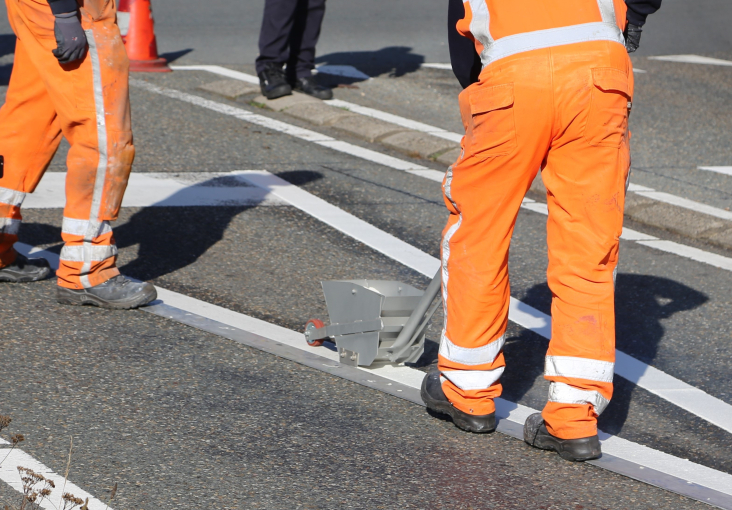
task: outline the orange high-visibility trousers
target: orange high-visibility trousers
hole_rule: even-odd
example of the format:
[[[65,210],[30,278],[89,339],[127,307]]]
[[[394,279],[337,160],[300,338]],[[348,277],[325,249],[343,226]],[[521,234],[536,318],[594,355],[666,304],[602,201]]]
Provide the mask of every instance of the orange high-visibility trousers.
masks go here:
[[[63,244],[57,283],[70,289],[95,286],[119,274],[115,265],[117,252],[109,223],[117,217],[134,156],[132,141],[128,87],[128,61],[116,21],[115,2],[104,0],[85,0],[80,10],[89,48],[83,60],[61,66],[51,52],[56,46],[54,34],[54,17],[46,0],[6,0],[9,21],[17,37],[14,64],[5,103],[0,111],[0,154],[4,159],[4,172],[0,180],[0,267],[11,264],[17,255],[13,249],[21,219],[20,208],[26,193],[33,192],[53,157],[63,136],[71,143],[67,161],[66,196],[62,232]]]
[[[481,416],[495,411],[493,400],[501,394],[500,378],[505,366],[503,350],[509,307],[508,250],[520,204],[540,168],[547,191],[548,210],[547,237],[549,262],[547,276],[552,295],[552,336],[546,358],[545,376],[550,382],[549,398],[543,414],[549,432],[565,440],[597,434],[596,420],[611,398],[615,350],[614,281],[623,216],[625,187],[629,169],[628,109],[633,89],[632,65],[623,46],[613,41],[591,41],[525,51],[494,61],[484,68],[479,81],[461,92],[459,102],[466,133],[462,141],[463,154],[447,173],[443,184],[444,198],[451,215],[443,232],[442,254],[445,319],[438,360],[445,395],[459,410]]]

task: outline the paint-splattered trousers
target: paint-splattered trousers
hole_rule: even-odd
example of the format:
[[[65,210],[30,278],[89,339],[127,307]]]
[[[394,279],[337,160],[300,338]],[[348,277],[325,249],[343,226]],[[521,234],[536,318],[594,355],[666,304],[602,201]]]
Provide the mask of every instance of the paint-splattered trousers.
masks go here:
[[[594,41],[523,52],[491,63],[482,72],[479,80],[460,94],[460,107],[466,133],[462,143],[464,153],[448,172],[443,184],[444,198],[450,213],[442,241],[443,291],[446,318],[438,357],[445,395],[459,410],[481,416],[495,411],[493,399],[502,393],[500,378],[506,367],[503,353],[509,309],[508,251],[520,204],[540,168],[547,189],[548,215],[547,228],[548,262],[547,279],[551,294],[552,336],[546,358],[544,376],[550,381],[549,398],[542,414],[551,434],[566,439],[595,435],[597,418],[611,398],[615,348],[614,281],[623,216],[625,186],[629,168],[628,108],[633,89],[632,66],[622,43]],[[537,257],[544,251],[536,246]]]
[[[70,144],[67,160],[66,195],[62,232],[64,244],[57,273],[59,285],[70,288],[93,287],[119,274],[115,264],[117,252],[109,222],[117,218],[134,156],[131,128],[128,86],[128,61],[116,22],[115,2],[111,0],[85,0],[80,10],[89,48],[83,60],[61,65],[51,52],[56,48],[53,16],[46,0],[6,0],[9,21],[17,37],[13,69],[4,106],[0,110],[0,154],[4,160],[4,170],[0,182],[0,267],[11,264],[16,256],[14,248],[21,220],[20,207],[26,194],[33,192],[50,163],[63,135]]]

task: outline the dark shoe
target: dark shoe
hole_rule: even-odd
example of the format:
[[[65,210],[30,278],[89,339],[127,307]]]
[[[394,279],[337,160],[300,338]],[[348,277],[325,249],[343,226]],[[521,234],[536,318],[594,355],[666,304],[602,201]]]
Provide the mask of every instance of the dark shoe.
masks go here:
[[[282,66],[274,62],[268,62],[263,71],[258,74],[262,94],[269,100],[292,94],[292,88],[285,78],[285,74]]]
[[[157,298],[156,290],[152,284],[144,282],[135,282],[119,274],[103,283],[87,289],[71,289],[57,286],[57,301],[62,304],[77,305],[89,305],[112,309],[132,309],[149,303]]]
[[[14,262],[8,266],[0,269],[0,282],[22,283],[39,281],[48,278],[51,274],[50,266],[47,260],[42,258],[35,258],[29,259],[23,255],[18,253]]]
[[[426,375],[423,381],[421,389],[421,397],[428,409],[438,413],[449,415],[456,426],[463,430],[475,433],[486,433],[493,432],[496,428],[496,422],[495,413],[477,416],[463,412],[454,407],[444,394],[440,378],[440,371],[434,370]]]
[[[576,439],[561,439],[554,436],[549,433],[546,427],[543,419],[541,413],[534,413],[528,417],[525,423],[523,432],[525,442],[534,447],[545,450],[555,450],[563,459],[571,461],[585,461],[599,458],[601,455],[601,447],[598,435],[589,437]]]
[[[328,100],[333,98],[333,93],[331,89],[318,85],[313,76],[297,78],[294,85],[294,89],[298,91],[322,100]]]

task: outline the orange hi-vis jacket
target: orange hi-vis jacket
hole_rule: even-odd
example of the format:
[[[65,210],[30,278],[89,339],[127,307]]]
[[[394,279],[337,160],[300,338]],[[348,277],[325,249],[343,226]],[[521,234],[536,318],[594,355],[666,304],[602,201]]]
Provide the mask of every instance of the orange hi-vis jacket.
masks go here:
[[[552,334],[543,374],[549,382],[549,398],[542,415],[550,433],[565,440],[591,436],[597,433],[597,418],[611,399],[615,352],[614,283],[622,225],[626,182],[630,164],[628,113],[633,90],[632,65],[624,47],[625,4],[618,0],[471,0],[464,2],[465,17],[456,24],[459,31],[473,40],[483,66],[479,79],[460,94],[459,101],[465,131],[460,158],[449,168],[443,183],[444,201],[450,213],[442,238],[442,290],[445,318],[438,357],[443,391],[452,404],[463,412],[481,416],[495,412],[494,399],[502,394],[501,376],[507,368],[504,353],[511,296],[508,275],[508,250],[521,203],[539,169],[547,189],[547,235],[548,259],[547,280],[551,293]]]

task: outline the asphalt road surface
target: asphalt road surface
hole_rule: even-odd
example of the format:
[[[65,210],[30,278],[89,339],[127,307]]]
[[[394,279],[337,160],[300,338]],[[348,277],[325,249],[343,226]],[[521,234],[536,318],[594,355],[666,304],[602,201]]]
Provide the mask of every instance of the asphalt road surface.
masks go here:
[[[74,445],[68,479],[105,503],[117,483],[112,509],[208,508],[215,509],[373,508],[546,509],[709,508],[704,503],[589,465],[571,464],[500,433],[484,436],[468,435],[410,402],[144,311],[117,312],[57,305],[53,280],[29,285],[4,285],[0,300],[2,323],[0,413],[14,417],[8,432],[25,434],[22,450],[64,477],[71,437]],[[424,289],[429,279],[289,204],[251,205],[125,207],[114,226],[122,272],[186,296],[299,332],[310,317],[328,318],[320,281],[360,278],[398,280]],[[131,88],[136,151],[135,172],[172,175],[264,169],[436,258],[446,213],[438,183],[138,87]],[[732,176],[698,170],[697,166],[732,166],[732,67],[650,60],[651,55],[690,54],[732,60],[729,2],[665,0],[663,9],[650,20],[638,55],[633,119],[633,182],[722,209],[732,204]],[[623,240],[618,281],[618,349],[731,406],[732,271]],[[373,78],[335,89],[335,97],[459,132],[456,96],[460,89],[449,71],[420,67],[424,63],[447,63],[443,34],[445,2],[409,0],[362,2],[330,1],[319,54],[324,64],[353,66]],[[615,397],[600,419],[601,430],[629,441],[731,475],[732,433],[622,377],[615,377]],[[252,74],[261,2],[156,0],[154,4],[160,49],[179,64],[217,64]],[[521,210],[509,260],[512,296],[548,315],[551,298],[546,283],[545,215]],[[505,399],[541,409],[549,386],[542,376],[546,339],[511,322],[506,346]],[[201,70],[132,77],[314,131],[442,172],[445,166],[255,106],[249,95],[233,101],[197,88],[222,78]],[[60,208],[25,209],[21,242],[59,253],[62,212]],[[627,223],[634,230],[729,258],[731,251],[640,224]],[[430,324],[421,370],[434,361],[441,318],[439,312]],[[3,17],[0,28],[1,62],[6,73],[12,64],[12,33]],[[2,482],[0,503],[18,503],[19,494]],[[48,171],[63,172],[63,146]],[[224,188],[235,184],[223,177],[209,185]]]

